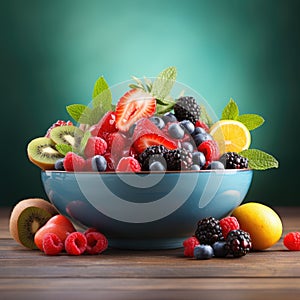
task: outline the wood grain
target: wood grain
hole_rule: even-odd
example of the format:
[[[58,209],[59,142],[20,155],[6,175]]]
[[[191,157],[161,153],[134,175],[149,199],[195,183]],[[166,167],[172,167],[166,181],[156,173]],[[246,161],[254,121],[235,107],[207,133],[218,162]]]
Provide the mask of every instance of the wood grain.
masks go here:
[[[133,251],[110,249],[101,255],[93,256],[83,255],[79,257],[64,255],[49,257],[39,251],[27,250],[11,239],[8,230],[8,221],[11,209],[0,209],[0,299],[55,299],[117,299],[183,299],[194,298],[227,299],[289,299],[300,299],[300,251],[289,251],[283,246],[282,239],[267,251],[253,252],[239,259],[232,259],[228,258],[205,260],[195,260],[184,257],[182,249],[155,251]],[[284,234],[290,231],[300,231],[300,207],[275,208],[281,217],[284,225]]]

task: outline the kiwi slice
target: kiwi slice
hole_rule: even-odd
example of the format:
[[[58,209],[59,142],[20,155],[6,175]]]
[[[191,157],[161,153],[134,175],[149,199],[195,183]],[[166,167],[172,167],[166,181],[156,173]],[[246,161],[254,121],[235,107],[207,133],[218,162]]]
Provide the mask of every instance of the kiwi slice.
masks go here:
[[[11,213],[9,224],[9,228],[11,236],[19,243],[27,248],[32,249],[38,249],[34,242],[34,236],[38,229],[44,225],[50,218],[59,213],[54,206],[46,200],[39,198],[31,198],[29,199],[25,199],[16,204]]]
[[[71,126],[65,125],[67,126],[59,126],[52,129],[50,133],[50,137],[54,143],[59,144],[66,144],[71,146],[74,148],[79,147],[82,138],[84,134],[82,130],[75,126]]]
[[[30,161],[32,162],[44,170],[50,169],[54,169],[54,165],[57,160],[63,157],[61,153],[57,151],[55,147],[55,143],[49,138],[44,137],[40,137],[40,138],[33,139],[28,145],[27,149],[27,153]]]

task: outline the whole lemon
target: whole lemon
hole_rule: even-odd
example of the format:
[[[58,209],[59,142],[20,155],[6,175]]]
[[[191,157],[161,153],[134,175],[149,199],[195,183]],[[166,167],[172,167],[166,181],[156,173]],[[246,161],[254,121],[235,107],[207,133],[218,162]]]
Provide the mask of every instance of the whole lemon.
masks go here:
[[[249,233],[251,237],[253,250],[263,250],[268,248],[275,244],[281,238],[283,227],[282,222],[278,214],[271,208],[263,204],[258,203],[254,202],[249,202],[239,206],[233,210],[232,215],[238,220],[241,229]]]

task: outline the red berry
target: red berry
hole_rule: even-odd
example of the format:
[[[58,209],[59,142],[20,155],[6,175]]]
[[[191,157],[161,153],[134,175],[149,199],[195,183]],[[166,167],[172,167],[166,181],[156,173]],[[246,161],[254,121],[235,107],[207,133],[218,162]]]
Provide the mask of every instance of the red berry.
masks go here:
[[[92,227],[88,228],[82,233],[85,235],[86,235],[91,232],[98,232],[98,230],[96,228]]]
[[[86,251],[89,254],[99,254],[107,249],[108,245],[108,241],[105,236],[101,233],[96,231],[91,231],[86,233],[87,244]]]
[[[65,249],[68,254],[73,255],[80,255],[85,252],[85,251],[87,247],[87,241],[86,237],[83,233],[79,232],[75,231],[77,232],[73,232],[68,235],[65,241]]]
[[[51,125],[47,131],[45,137],[50,137],[50,132],[53,128],[61,126],[73,126],[73,123],[71,121],[67,121],[59,120],[57,122]]]
[[[194,255],[194,250],[195,246],[199,245],[200,244],[197,238],[195,237],[189,237],[191,238],[187,238],[183,243],[184,249],[184,256],[189,257],[193,257]]]
[[[286,248],[290,250],[296,251],[300,251],[300,232],[290,232],[286,234],[283,240],[283,242]]]
[[[219,223],[222,229],[222,233],[225,239],[230,231],[240,229],[240,226],[237,219],[234,217],[230,216],[228,217],[222,218]]]
[[[63,162],[64,168],[67,171],[82,171],[85,169],[86,165],[85,159],[79,155],[73,152],[68,152],[65,157]]]
[[[42,248],[45,254],[50,255],[56,255],[63,251],[64,245],[62,241],[57,234],[53,233],[49,233],[45,234],[42,240]]]
[[[115,133],[108,134],[106,138],[107,144],[108,146],[108,150],[116,163],[120,160],[121,157],[123,157],[123,151],[127,149],[127,138],[122,133],[118,132],[113,132]]]
[[[139,163],[135,158],[131,157],[122,157],[119,162],[116,168],[116,171],[121,172],[137,172],[141,171],[141,167]]]
[[[114,159],[112,157],[111,153],[108,152],[104,154],[104,158],[105,158],[107,162],[107,166],[106,171],[114,171],[115,169],[115,164],[116,166]]]
[[[107,147],[107,143],[106,142],[103,138],[97,137],[90,137],[87,142],[84,152],[85,157],[88,158],[92,157],[96,155],[103,155],[106,151]]]
[[[103,138],[106,133],[111,133],[117,131],[116,124],[116,117],[115,112],[111,111],[108,111],[95,126],[94,124],[90,129],[91,134],[94,136],[102,137]]]
[[[119,100],[116,106],[116,127],[120,130],[124,132],[128,131],[131,125],[138,121],[139,119],[152,116],[156,110],[156,100],[151,94],[147,93],[140,89],[132,89],[125,93]]]
[[[198,151],[202,152],[205,156],[206,160],[206,166],[210,164],[212,161],[217,160],[218,160],[220,155],[218,145],[214,140],[207,140],[203,142],[198,146]]]
[[[197,120],[195,124],[195,127],[200,127],[203,128],[207,133],[209,130],[209,128],[206,123],[203,122],[199,120]]]

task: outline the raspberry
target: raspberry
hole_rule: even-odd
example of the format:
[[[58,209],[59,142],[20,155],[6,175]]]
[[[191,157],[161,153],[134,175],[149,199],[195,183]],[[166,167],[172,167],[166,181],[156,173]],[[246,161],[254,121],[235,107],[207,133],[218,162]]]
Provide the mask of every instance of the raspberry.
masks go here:
[[[199,243],[198,239],[195,237],[190,237],[183,241],[184,251],[184,256],[189,257],[193,257],[194,255],[194,249]]]
[[[93,232],[97,232],[98,230],[96,228],[92,227],[88,228],[82,233],[86,236],[88,233]]]
[[[290,232],[286,234],[283,240],[284,246],[288,249],[294,251],[300,251],[300,232]]]
[[[228,234],[231,230],[235,230],[240,229],[240,226],[237,219],[234,217],[228,216],[230,217],[226,217],[220,220],[220,227],[221,225],[223,235],[225,240]]]
[[[61,126],[73,126],[73,123],[71,121],[67,121],[67,122],[62,120],[58,120],[57,122],[50,126],[45,135],[45,137],[49,137],[48,138],[50,137],[50,132],[53,128]]]
[[[42,242],[42,247],[45,254],[50,255],[56,255],[60,253],[63,250],[64,246],[63,242],[61,240],[56,233],[48,233],[44,235]]]
[[[105,236],[101,233],[97,231],[90,231],[86,233],[87,244],[86,251],[86,252],[93,255],[95,254],[99,254],[107,249],[108,245],[108,241]]]
[[[200,127],[203,128],[207,133],[209,131],[209,127],[203,122],[199,120],[197,120],[195,124],[195,127]]]
[[[218,146],[216,142],[212,140],[207,140],[203,142],[198,146],[198,151],[202,152],[205,156],[206,160],[206,166],[208,166],[212,161],[217,160],[218,160],[220,155],[219,152]]]
[[[106,152],[107,148],[107,144],[105,140],[103,138],[99,137],[90,137],[87,142],[84,152],[85,157],[88,158],[92,157],[96,155],[102,155]]]
[[[77,154],[73,152],[68,152],[65,157],[63,163],[64,169],[67,171],[82,171],[85,169],[86,165],[85,159]]]
[[[87,239],[85,235],[83,233],[79,232],[71,232],[67,237],[65,241],[65,249],[68,254],[73,255],[81,255],[86,250],[87,246]]]
[[[116,171],[121,172],[137,172],[141,171],[141,167],[139,163],[135,158],[131,157],[122,157],[119,162],[116,168]]]

